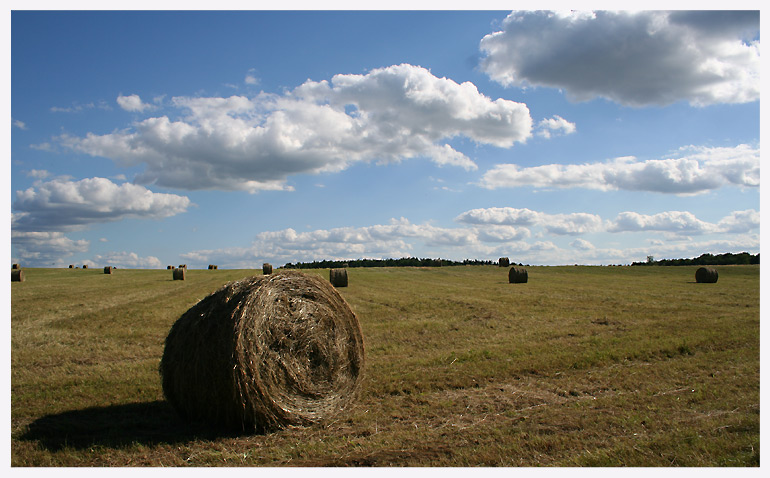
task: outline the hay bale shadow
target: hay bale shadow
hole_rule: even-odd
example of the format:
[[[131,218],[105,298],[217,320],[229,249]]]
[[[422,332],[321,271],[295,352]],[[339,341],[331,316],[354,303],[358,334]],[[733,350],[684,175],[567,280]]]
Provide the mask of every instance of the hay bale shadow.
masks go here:
[[[44,416],[30,423],[28,430],[19,437],[20,440],[37,441],[43,447],[51,451],[56,451],[66,448],[85,449],[97,446],[120,448],[135,444],[152,445],[163,443],[169,444],[192,441],[196,439],[213,439],[236,436],[231,432],[216,430],[199,423],[183,421],[166,401],[146,402],[75,410]]]

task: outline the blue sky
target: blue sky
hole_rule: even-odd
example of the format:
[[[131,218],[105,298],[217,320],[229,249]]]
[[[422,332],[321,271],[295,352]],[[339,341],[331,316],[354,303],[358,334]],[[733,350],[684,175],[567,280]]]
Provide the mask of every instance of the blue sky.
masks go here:
[[[714,12],[502,11],[17,11],[10,12],[10,159],[11,259],[27,267],[65,267],[69,264],[154,269],[184,263],[192,267],[239,268],[302,261],[413,256],[495,260],[504,255],[524,264],[626,264],[647,259],[694,257],[704,253],[759,252],[759,164],[760,122],[759,11]]]

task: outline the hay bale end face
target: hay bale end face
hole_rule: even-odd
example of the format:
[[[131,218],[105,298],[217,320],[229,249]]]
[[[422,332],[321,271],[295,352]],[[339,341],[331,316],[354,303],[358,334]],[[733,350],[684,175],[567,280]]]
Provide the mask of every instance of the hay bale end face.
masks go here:
[[[273,269],[272,265],[268,263],[264,263],[263,266],[263,275],[268,275],[272,274],[273,270]]]
[[[510,265],[510,261],[508,257],[501,257],[498,262],[499,266],[502,267],[507,267]]]
[[[173,273],[172,274],[173,280],[185,280],[185,276],[186,270],[185,268],[175,268],[177,269],[173,269]]]
[[[348,287],[348,278],[347,269],[330,269],[330,283],[335,287]]]
[[[524,267],[518,266],[512,266],[509,271],[509,283],[528,283],[528,275],[527,271]]]
[[[105,266],[104,269],[104,274],[112,274],[113,272],[113,267],[109,266]]]
[[[23,270],[21,269],[12,269],[12,273],[11,280],[13,282],[23,282],[25,279],[25,275]]]
[[[701,267],[696,270],[695,277],[697,283],[716,283],[718,280],[718,273],[716,269],[707,267]]]
[[[320,277],[295,271],[284,271],[275,274],[256,276],[229,283],[205,298],[182,315],[172,327],[167,337],[159,369],[165,397],[183,418],[206,423],[215,428],[243,432],[261,432],[294,425],[308,425],[321,422],[336,414],[354,399],[360,383],[364,360],[363,337],[358,319],[338,292]]]

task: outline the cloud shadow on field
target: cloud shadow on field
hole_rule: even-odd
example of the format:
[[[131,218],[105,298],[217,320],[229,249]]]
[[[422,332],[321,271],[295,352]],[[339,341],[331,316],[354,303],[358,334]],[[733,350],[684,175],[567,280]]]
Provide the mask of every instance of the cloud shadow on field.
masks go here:
[[[27,431],[20,436],[21,440],[38,441],[41,446],[51,451],[56,451],[66,448],[85,449],[96,446],[115,448],[127,447],[133,444],[153,445],[163,443],[174,443],[187,442],[197,439],[208,440],[225,437],[234,437],[238,434],[213,429],[204,425],[185,421],[179,416],[168,402],[161,400],[157,401],[87,408],[43,416],[30,424]]]

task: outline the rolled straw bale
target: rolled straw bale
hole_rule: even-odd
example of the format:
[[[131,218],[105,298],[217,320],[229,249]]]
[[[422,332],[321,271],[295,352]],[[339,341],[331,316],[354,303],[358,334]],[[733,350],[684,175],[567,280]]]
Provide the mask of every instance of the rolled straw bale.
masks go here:
[[[214,268],[214,266],[210,264],[209,266],[208,264],[208,270],[213,270]]]
[[[213,266],[214,270],[218,270],[218,265],[215,265]]]
[[[21,269],[20,264],[13,264],[12,267],[12,269]]]
[[[185,264],[180,264],[179,267],[181,269],[186,269],[187,267],[187,265]]]
[[[516,266],[512,266],[509,271],[509,283],[527,283],[528,279],[528,275],[527,271],[524,267]]]
[[[502,267],[508,267],[510,264],[509,258],[507,257],[501,257],[498,262],[499,266]]]
[[[213,427],[242,432],[261,432],[292,425],[307,425],[324,421],[344,408],[354,399],[359,386],[364,362],[364,346],[359,321],[346,302],[330,284],[317,276],[294,271],[283,271],[275,274],[258,275],[232,282],[206,297],[182,315],[172,327],[166,339],[159,370],[165,397],[183,418],[206,423]]]
[[[173,280],[185,280],[186,269],[181,267],[179,268],[173,269],[173,274],[172,272]]]
[[[330,269],[330,283],[335,287],[348,287],[348,278],[347,269]]]
[[[272,274],[273,269],[271,264],[268,263],[264,263],[263,266],[263,275],[268,275]]]
[[[695,277],[697,283],[716,283],[718,280],[718,273],[716,269],[707,267],[701,267],[696,270]]]
[[[174,269],[172,265],[167,265],[167,270],[172,270]]]
[[[70,264],[72,265],[69,265],[69,268],[72,269],[74,268],[74,265]]]
[[[104,274],[112,274],[113,268],[114,267],[109,266],[105,266],[104,269]]]
[[[12,269],[11,281],[13,282],[17,281],[22,283],[25,279],[24,271],[21,269]]]
[[[88,269],[88,265],[86,264],[85,264],[81,267],[84,269]]]

